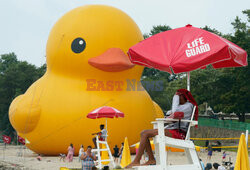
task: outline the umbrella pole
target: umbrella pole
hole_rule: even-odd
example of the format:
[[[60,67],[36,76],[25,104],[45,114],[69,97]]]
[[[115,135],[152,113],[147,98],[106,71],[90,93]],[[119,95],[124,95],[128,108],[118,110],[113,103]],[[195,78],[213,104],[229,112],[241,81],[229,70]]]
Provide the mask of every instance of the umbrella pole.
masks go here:
[[[106,119],[106,131],[107,129],[107,117]]]
[[[190,91],[190,72],[187,72],[187,90]]]
[[[246,145],[248,149],[248,130],[246,130]]]

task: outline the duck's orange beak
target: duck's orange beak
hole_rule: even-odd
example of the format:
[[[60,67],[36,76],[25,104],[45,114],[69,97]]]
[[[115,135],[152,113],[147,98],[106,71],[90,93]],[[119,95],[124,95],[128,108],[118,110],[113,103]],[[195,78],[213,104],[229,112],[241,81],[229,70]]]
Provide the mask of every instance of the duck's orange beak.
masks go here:
[[[111,48],[99,56],[92,58],[91,57],[88,61],[88,63],[94,67],[104,71],[111,72],[117,72],[129,69],[133,67],[135,65],[133,64],[132,64],[127,55],[119,48]]]

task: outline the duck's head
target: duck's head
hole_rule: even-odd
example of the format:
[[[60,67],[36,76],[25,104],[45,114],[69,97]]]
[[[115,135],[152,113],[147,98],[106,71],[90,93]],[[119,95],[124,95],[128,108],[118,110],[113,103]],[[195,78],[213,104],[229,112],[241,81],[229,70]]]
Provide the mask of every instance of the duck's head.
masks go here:
[[[46,53],[47,57],[47,64],[48,70],[61,74],[73,76],[97,77],[98,76],[102,77],[108,75],[114,77],[120,77],[122,74],[140,77],[143,68],[139,66],[134,66],[130,61],[126,53],[130,47],[143,39],[143,37],[136,23],[125,13],[113,7],[102,5],[86,5],[88,6],[79,7],[65,14],[54,26],[49,36]]]

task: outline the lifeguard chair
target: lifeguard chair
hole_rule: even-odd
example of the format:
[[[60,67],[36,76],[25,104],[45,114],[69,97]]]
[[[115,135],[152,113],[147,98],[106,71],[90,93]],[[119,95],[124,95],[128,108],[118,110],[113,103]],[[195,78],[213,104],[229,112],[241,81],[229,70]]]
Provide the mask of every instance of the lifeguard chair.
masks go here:
[[[138,166],[132,167],[141,170],[200,170],[202,169],[198,156],[196,152],[194,143],[190,140],[190,130],[191,126],[193,126],[198,125],[198,121],[194,121],[193,119],[196,107],[197,106],[194,106],[191,118],[190,120],[181,120],[181,118],[177,119],[161,118],[157,118],[155,122],[154,120],[152,123],[154,127],[154,129],[158,129],[158,135],[157,135],[153,138],[155,146],[155,151],[156,165],[142,166]],[[174,122],[175,121],[189,122],[188,128],[185,140],[177,139],[165,136],[164,129],[164,123]],[[184,149],[188,162],[188,164],[180,165],[171,165],[167,163],[167,153],[165,149],[165,145],[172,147],[183,149]]]
[[[102,162],[111,162],[113,166],[114,167],[115,167],[114,158],[113,160],[112,154],[109,147],[107,140],[107,136],[109,135],[106,135],[106,137],[104,141],[100,141],[99,139],[99,135],[96,135],[96,139],[97,149],[92,149],[92,151],[97,153],[97,158],[98,160],[94,162],[97,162],[98,163],[97,166],[98,169],[102,169]],[[101,156],[101,151],[107,151],[108,153],[109,159],[103,159],[102,161]],[[105,148],[102,148],[101,149],[100,144],[104,144],[105,146]]]

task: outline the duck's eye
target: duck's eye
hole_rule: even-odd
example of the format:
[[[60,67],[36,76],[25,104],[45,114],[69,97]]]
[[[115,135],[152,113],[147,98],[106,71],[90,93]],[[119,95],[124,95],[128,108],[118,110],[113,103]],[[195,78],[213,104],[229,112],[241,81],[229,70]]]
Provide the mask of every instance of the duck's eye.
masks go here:
[[[74,39],[71,45],[71,48],[74,53],[81,53],[86,47],[86,43],[84,39],[80,38],[75,38],[77,39]]]

